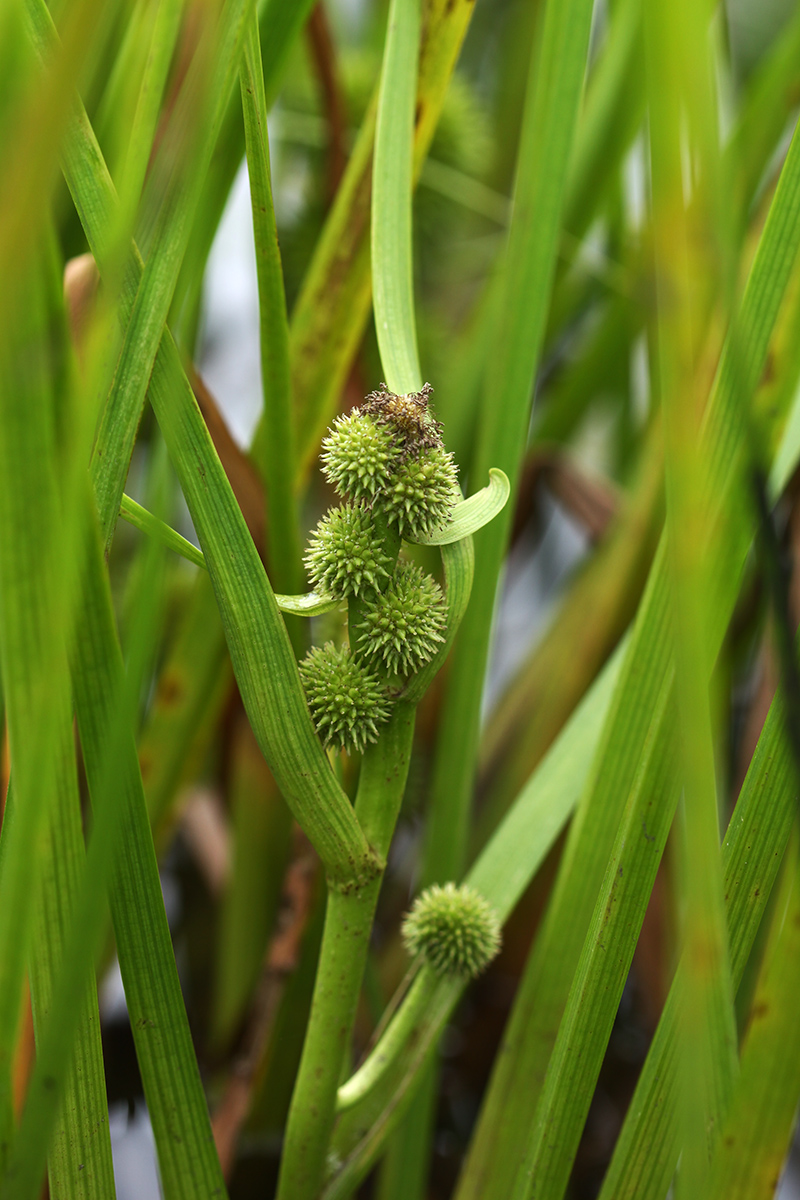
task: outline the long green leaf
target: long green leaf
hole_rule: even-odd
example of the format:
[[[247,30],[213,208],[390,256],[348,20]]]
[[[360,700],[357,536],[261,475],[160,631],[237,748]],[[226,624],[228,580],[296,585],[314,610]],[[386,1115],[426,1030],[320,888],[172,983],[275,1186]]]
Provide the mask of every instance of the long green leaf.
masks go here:
[[[56,157],[75,80],[92,46],[91,27],[97,16],[96,4],[75,4],[69,15],[66,44],[47,77],[26,94],[20,89],[31,82],[28,56],[19,51],[1,96],[5,167],[0,194],[0,264],[7,283],[0,299],[0,402],[3,412],[0,429],[3,480],[0,489],[0,651],[7,722],[20,802],[18,818],[11,823],[18,848],[3,856],[0,895],[1,912],[19,914],[18,920],[0,922],[0,1122],[5,1158],[11,1063],[31,927],[31,910],[25,899],[37,883],[41,841],[55,784],[57,743],[54,736],[66,697],[64,633],[69,621],[71,592],[59,595],[63,583],[57,533],[60,508],[49,456],[41,452],[52,445],[49,334],[42,261],[32,251],[43,239]],[[3,33],[17,40],[22,28],[15,5],[3,9]],[[6,131],[12,104],[15,108],[12,137]]]
[[[615,524],[567,595],[549,630],[532,650],[492,712],[482,736],[479,791],[487,796],[475,823],[473,839],[480,847],[494,828],[607,657],[633,619],[643,591],[661,529],[663,502],[663,457],[660,426],[655,422],[648,434],[637,469],[637,479],[626,496]]]
[[[152,33],[128,141],[126,147],[123,167],[119,184],[119,191],[127,210],[131,213],[138,204],[152,151],[162,99],[183,15],[183,0],[160,0],[152,24]]]
[[[527,1150],[521,1164],[513,1192],[514,1200],[531,1196],[556,1197],[564,1194],[635,947],[674,812],[678,790],[671,768],[675,748],[663,732],[664,713],[671,700],[671,680],[665,686],[654,713],[637,782],[632,791],[612,851],[550,1061]],[[496,1192],[490,1165],[486,1185],[487,1192]],[[525,1127],[508,1114],[524,1139]],[[500,1172],[505,1180],[508,1171],[504,1163]]]
[[[564,210],[564,225],[574,236],[582,236],[597,207],[598,194],[613,178],[613,166],[617,166],[640,125],[644,112],[641,23],[642,0],[625,0],[614,8],[606,39],[589,78],[570,163]]]
[[[668,543],[681,781],[684,789],[683,820],[678,843],[682,886],[682,938],[686,964],[681,1018],[682,1162],[676,1195],[691,1200],[707,1190],[709,1155],[737,1069],[736,1034],[722,890],[714,739],[709,689],[712,666],[705,654],[709,630],[721,624],[713,602],[719,591],[709,586],[707,547],[712,535],[707,497],[708,486],[695,397],[698,391],[698,346],[703,339],[704,304],[697,280],[702,277],[706,289],[714,279],[712,254],[721,250],[711,208],[719,203],[717,138],[706,134],[717,118],[708,83],[711,77],[705,14],[701,6],[677,2],[668,9],[648,9],[644,17],[647,64],[652,192],[652,229],[657,296],[659,382],[664,419]],[[684,198],[684,157],[687,137],[698,172],[691,207]],[[724,525],[728,515],[722,506],[714,521]],[[675,115],[688,113],[682,124]],[[730,341],[735,353],[736,330]]]
[[[373,100],[369,106],[345,172],[294,309],[290,327],[290,342],[298,465],[301,472],[307,470],[322,435],[333,416],[341,388],[359,344],[370,310],[370,227],[371,179],[377,105]],[[472,0],[433,0],[427,5],[419,59],[414,148],[414,180],[418,179],[442,109],[445,95],[474,7]],[[261,457],[260,443],[268,432],[262,422],[255,433],[253,452],[257,462]]]
[[[786,420],[782,429],[770,470],[767,490],[770,503],[776,504],[786,488],[800,460],[800,393],[797,386],[800,381],[800,292],[796,292],[793,302],[793,308],[786,322],[782,340],[786,362],[781,362],[777,347],[775,356],[779,358],[777,372],[780,381],[777,391],[770,399],[777,404],[780,411],[787,410]]]
[[[794,765],[785,734],[781,700],[772,704],[723,843],[724,887],[728,921],[731,969],[735,989],[741,982],[784,852],[796,808],[796,787]],[[601,1192],[601,1200],[664,1200],[679,1157],[678,1091],[679,1087],[677,1046],[683,967],[679,967],[641,1074]]]
[[[123,287],[120,314],[125,334],[112,385],[103,410],[92,459],[92,473],[98,499],[98,508],[107,543],[111,539],[125,483],[125,467],[130,459],[149,380],[170,307],[200,191],[227,100],[238,69],[244,30],[245,0],[225,0],[217,27],[204,29],[174,115],[174,123],[155,162],[150,189],[159,196],[159,212],[152,235],[148,239],[146,261],[133,299]],[[128,275],[137,278],[138,254],[134,248]],[[101,273],[108,265],[98,258]]]
[[[124,671],[98,536],[88,544],[84,574],[84,604],[75,653],[74,683],[79,728],[89,787],[95,812],[95,833],[89,846],[89,878],[100,888],[114,866],[110,900],[121,971],[140,1069],[157,1146],[161,1178],[166,1197],[224,1196],[225,1192],[175,964],[131,725],[138,689],[126,700]],[[85,929],[102,919],[89,893],[86,900]]]
[[[451,519],[442,529],[435,530],[419,540],[422,544],[443,546],[451,544],[475,533],[486,525],[503,510],[508,500],[510,492],[509,480],[503,471],[492,467],[489,471],[490,484],[465,500],[460,500],[454,507]]]
[[[411,207],[415,105],[420,24],[419,0],[391,0],[378,99],[372,178],[371,254],[375,323],[382,364],[389,388],[399,394],[417,392],[423,387],[417,345],[413,292],[412,214]]]
[[[372,877],[377,866],[348,801],[334,777],[311,722],[292,648],[260,560],[200,412],[170,333],[164,332],[150,378],[150,397],[188,504],[215,589],[237,678],[254,731],[284,796],[316,846],[332,879],[350,883],[355,876]],[[103,230],[117,207],[112,184],[85,114],[80,110],[69,128],[65,149],[65,173],[102,271]]]
[[[177,307],[189,309],[190,319],[195,318],[200,303],[205,266],[232,186],[245,154],[245,136],[239,97],[235,95],[230,99],[210,165],[185,259],[182,276],[176,291]],[[300,0],[289,5],[282,0],[259,0],[257,4],[265,96],[268,108],[274,103],[289,53],[313,5],[313,0]]]
[[[51,298],[60,288],[54,264],[32,263],[32,286],[20,287],[18,323],[7,330],[17,344],[0,346],[3,406],[0,440],[5,485],[0,491],[0,639],[10,745],[14,763],[13,821],[3,823],[3,849],[0,889],[4,913],[17,913],[16,920],[0,922],[3,962],[0,1055],[8,1063],[19,1009],[22,974],[34,917],[36,938],[30,951],[32,996],[38,1044],[58,1015],[51,1013],[54,983],[65,953],[64,927],[73,910],[84,857],[66,653],[70,588],[65,555],[72,525],[61,526],[61,513],[73,509],[57,496],[54,418],[55,404],[65,401],[53,388],[59,371],[52,348],[59,338]],[[114,1189],[97,1000],[91,961],[78,974],[74,1011],[75,1040],[65,1042],[65,1071],[50,1078],[50,1122],[61,1104],[49,1158],[51,1183],[63,1196],[109,1196]],[[2,1187],[3,1195],[36,1197],[42,1185],[49,1127],[42,1124],[40,1138],[32,1150],[20,1136],[15,1140]],[[0,1079],[8,1081],[6,1066]]]
[[[127,495],[123,495],[120,507],[120,515],[136,528],[154,538],[189,561],[198,566],[205,567],[205,558],[198,548]]]
[[[119,809],[113,801],[93,827],[92,843],[82,878],[73,881],[71,922],[65,923],[63,876],[70,864],[59,864],[61,893],[52,897],[49,908],[49,939],[62,941],[59,968],[45,982],[50,1016],[39,1033],[36,1063],[9,1173],[9,1196],[35,1198],[52,1126],[55,1148],[64,1136],[59,1126],[65,1118],[77,1128],[70,1131],[75,1153],[85,1138],[92,1140],[92,1130],[98,1122],[72,1101],[68,1110],[58,1104],[58,1081],[65,1079],[68,1085],[76,1074],[80,1086],[92,1078],[87,1070],[68,1070],[73,1037],[81,1047],[81,1003],[86,977],[93,979],[94,956],[105,925],[104,897],[119,833]],[[120,697],[112,720],[122,730],[135,714],[152,640],[156,567],[160,549],[148,544],[140,579],[130,651],[126,695]],[[108,1194],[107,1179],[113,1180],[109,1146],[106,1180],[92,1181],[91,1163],[75,1161],[67,1174],[63,1168],[55,1186],[56,1193],[71,1187],[81,1196],[86,1186],[96,1186],[99,1195]],[[116,756],[111,745],[104,765],[106,790],[116,796]],[[77,779],[73,785],[75,806],[75,835],[83,852]],[[74,738],[71,716],[64,731],[65,743],[74,756]],[[101,1059],[97,1069],[101,1083],[102,1127],[107,1118]],[[100,1028],[96,1004],[88,1025],[96,1039]],[[81,472],[79,479],[89,509],[88,478]],[[51,1187],[54,1174],[51,1150],[50,1161]]]
[[[783,28],[745,86],[745,91],[736,125],[725,151],[736,186],[735,198],[739,207],[738,218],[744,221],[760,186],[764,183],[763,176],[778,142],[794,112],[796,92],[798,85],[798,50],[800,46],[800,14],[796,13]]]
[[[514,497],[529,424],[533,387],[549,304],[569,159],[584,77],[592,6],[584,0],[571,0],[567,3],[547,3],[540,52],[532,60],[518,160],[512,221],[505,258],[503,296],[498,305],[492,368],[487,377],[473,478],[484,480],[491,467],[499,467],[508,475]],[[467,838],[467,817],[474,776],[483,682],[498,576],[510,526],[512,503],[493,523],[475,536],[476,571],[472,599],[454,648],[433,775],[427,854],[438,864],[443,878],[457,877],[463,867]]]
[[[205,555],[196,546],[124,493],[119,514],[132,525],[152,537],[190,562],[206,569]],[[274,595],[280,611],[300,616],[313,616],[322,614],[341,606],[341,602],[331,597],[312,592],[299,595]]]
[[[377,865],[350,804],[334,777],[311,722],[292,648],[267,578],[180,363],[174,343],[166,338],[155,364],[150,386],[151,400],[197,530],[217,598],[236,676],[257,739],[284,796],[316,847],[332,879],[344,883],[374,875]]]
[[[636,778],[650,718],[670,666],[669,583],[663,542],[644,596],[594,782],[571,829],[549,910],[523,977],[484,1107],[459,1186],[459,1200],[480,1195],[482,1200],[508,1195],[508,1184],[499,1179],[503,1163],[513,1162],[517,1138],[508,1135],[523,1125],[525,1111],[530,1124],[550,1054],[625,803]],[[731,511],[735,501],[746,499],[747,491],[741,487],[741,472],[749,451],[736,397],[753,393],[766,357],[768,344],[800,240],[800,146],[795,138],[785,165],[747,285],[737,325],[736,353],[727,344],[711,394],[703,435],[711,498],[717,512]],[[720,525],[708,552],[713,558],[707,576],[715,594],[710,600],[719,622],[707,632],[706,654],[714,661],[733,604],[753,528],[752,514],[746,504],[742,513],[733,513],[727,525]],[[491,1167],[497,1192],[475,1191]],[[512,1094],[516,1122],[511,1130],[505,1114],[508,1095]]]
[[[256,9],[252,8],[247,24],[241,73],[241,87],[258,277],[261,363],[264,401],[263,419],[269,432],[262,444],[263,454],[260,462],[270,513],[268,555],[272,580],[279,590],[293,591],[299,584],[300,548],[294,486],[295,468],[294,431],[292,425],[288,326],[281,261],[273,205],[267,123],[267,108]]]
[[[750,1019],[742,1051],[740,1074],[731,1096],[729,1114],[719,1138],[708,1190],[709,1200],[768,1200],[774,1195],[792,1136],[800,1091],[800,1024],[797,1020],[797,999],[800,979],[800,860],[796,834],[790,843],[784,864],[784,877],[773,916],[771,935],[762,971],[750,1011]]]
[[[0,391],[3,480],[0,502],[0,646],[9,736],[15,763],[15,797],[7,797],[0,876],[0,958],[0,1171],[4,1171],[11,1140],[10,1065],[34,910],[48,914],[52,899],[52,856],[63,861],[65,873],[76,866],[81,836],[74,784],[74,764],[70,775],[71,722],[66,643],[73,616],[75,533],[81,518],[68,453],[77,443],[69,397],[72,383],[63,361],[63,315],[54,299],[61,290],[48,220],[60,143],[65,130],[72,92],[95,48],[99,5],[79,2],[63,14],[64,43],[43,73],[32,65],[17,4],[4,7],[2,35],[16,39],[16,54],[3,47],[2,119],[5,167],[0,195],[0,262],[7,284],[0,299]],[[88,965],[79,977],[74,1006],[78,1030],[73,1071],[53,1080],[51,1101],[70,1105],[60,1122],[50,1165],[70,1194],[79,1186],[80,1155],[85,1151],[89,1189],[111,1187],[106,1101],[93,986]],[[62,947],[55,929],[47,942],[40,942],[32,965],[43,1003]],[[45,1152],[19,1159],[19,1142],[14,1146],[16,1185],[33,1194],[41,1187]],[[98,1127],[96,1140],[75,1127],[85,1111]],[[57,483],[56,420],[66,467]],[[40,883],[41,866],[50,867],[49,878]],[[41,1035],[43,1005],[36,999]],[[66,1042],[67,1068],[74,1042]],[[9,124],[9,103],[17,110]]]

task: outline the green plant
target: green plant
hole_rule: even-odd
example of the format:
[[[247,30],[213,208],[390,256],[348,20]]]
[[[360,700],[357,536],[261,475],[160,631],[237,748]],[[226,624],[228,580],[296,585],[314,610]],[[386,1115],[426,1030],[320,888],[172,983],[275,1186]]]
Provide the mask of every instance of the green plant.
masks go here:
[[[7,0],[0,8],[0,814],[0,1200],[36,1200],[46,1172],[53,1200],[109,1200],[115,1193],[106,1081],[122,1077],[96,986],[116,953],[165,1200],[245,1194],[243,1165],[251,1152],[259,1193],[283,1200],[345,1200],[366,1185],[379,1200],[554,1200],[600,1187],[601,1200],[766,1197],[774,1194],[799,1101],[797,787],[800,738],[797,467],[800,460],[800,144],[795,130],[800,14],[771,30],[755,4],[747,30],[722,7],[580,0],[386,0],[348,24],[335,0]],[[237,446],[196,367],[205,352],[203,292],[209,253],[240,163],[246,161],[255,252],[262,401],[250,448]],[[521,593],[543,513],[541,490],[586,533],[581,565],[558,586],[543,636],[510,635],[505,603]],[[182,916],[171,931],[160,884],[164,869],[177,879]],[[441,1089],[438,1047],[449,1024],[457,1036]],[[516,674],[499,670],[511,636]]]
[[[434,885],[419,896],[401,928],[404,942],[411,955],[420,955],[441,975],[453,973],[471,978],[481,973],[500,949],[499,923],[491,908],[481,896],[466,884],[460,888],[449,882],[443,886]]]

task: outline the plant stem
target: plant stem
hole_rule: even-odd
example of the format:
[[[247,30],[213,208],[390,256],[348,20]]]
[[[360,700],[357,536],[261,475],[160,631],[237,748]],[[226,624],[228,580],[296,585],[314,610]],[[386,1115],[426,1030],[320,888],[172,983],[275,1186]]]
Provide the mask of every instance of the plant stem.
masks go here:
[[[413,737],[416,706],[400,700],[394,708],[388,725],[377,743],[367,748],[362,760],[358,791],[355,808],[356,815],[368,841],[380,858],[384,861],[388,853],[405,787]]]
[[[288,1121],[278,1192],[278,1200],[313,1200],[323,1179],[328,1141],[333,1122],[336,1087],[350,1038],[381,879],[349,892],[330,890],[328,897],[323,937],[308,1028]]]
[[[328,1144],[334,1118],[337,1089],[350,1038],[368,950],[370,933],[383,873],[364,884],[329,890],[324,930],[310,1018],[288,1120],[277,1200],[315,1200],[323,1181]],[[415,707],[402,701],[396,704],[391,718],[377,744],[368,747],[362,761],[356,807],[356,815],[374,851],[383,863],[389,847],[405,786],[413,737]]]
[[[338,1091],[337,1111],[344,1111],[362,1100],[382,1079],[403,1051],[414,1028],[428,1007],[440,979],[430,967],[423,967],[416,976],[408,993],[378,1044],[363,1064]]]

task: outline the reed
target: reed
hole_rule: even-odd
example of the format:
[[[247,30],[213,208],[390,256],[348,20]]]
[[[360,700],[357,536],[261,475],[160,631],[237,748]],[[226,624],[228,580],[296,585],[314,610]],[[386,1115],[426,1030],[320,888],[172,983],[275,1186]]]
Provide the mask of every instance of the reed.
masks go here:
[[[7,0],[0,8],[0,1140],[0,1200],[81,1200],[115,1196],[109,1100],[124,1085],[97,988],[117,956],[137,1063],[133,1093],[145,1099],[164,1200],[274,1195],[279,1200],[557,1200],[599,1191],[603,1200],[772,1197],[792,1141],[800,1091],[797,1027],[800,509],[800,143],[795,132],[800,14],[788,10],[780,27],[728,25],[724,6],[576,0],[380,0],[347,19],[335,0]],[[207,257],[241,166],[249,179],[257,287],[261,403],[250,447],[240,447],[202,376]],[[510,582],[529,559],[544,494],[584,532],[580,563],[554,594],[546,633],[521,637],[514,672],[498,670]],[[182,916],[171,930],[161,889],[163,871],[178,879]]]

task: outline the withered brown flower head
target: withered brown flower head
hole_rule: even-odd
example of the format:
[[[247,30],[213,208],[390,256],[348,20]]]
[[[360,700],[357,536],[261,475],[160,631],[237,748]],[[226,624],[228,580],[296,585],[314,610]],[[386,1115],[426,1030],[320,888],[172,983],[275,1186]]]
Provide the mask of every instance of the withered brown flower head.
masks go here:
[[[433,418],[429,410],[429,399],[433,389],[427,382],[419,392],[399,395],[389,391],[385,383],[381,383],[378,390],[369,394],[359,407],[361,412],[371,415],[377,422],[391,425],[402,443],[402,453],[404,458],[419,454],[423,449],[442,447],[441,426]]]

